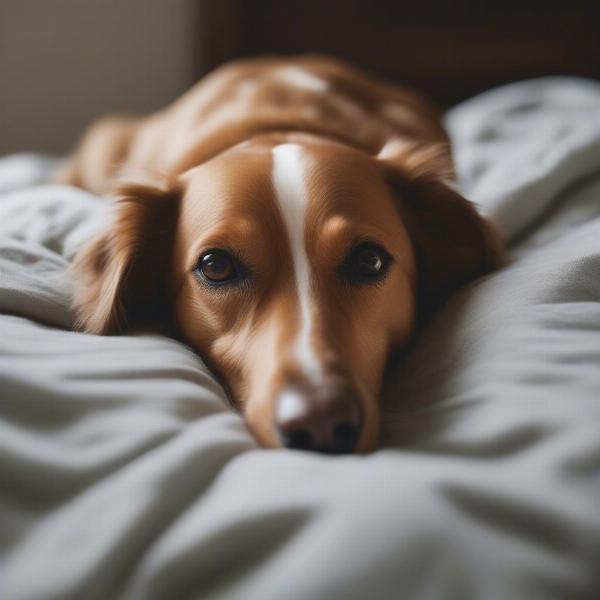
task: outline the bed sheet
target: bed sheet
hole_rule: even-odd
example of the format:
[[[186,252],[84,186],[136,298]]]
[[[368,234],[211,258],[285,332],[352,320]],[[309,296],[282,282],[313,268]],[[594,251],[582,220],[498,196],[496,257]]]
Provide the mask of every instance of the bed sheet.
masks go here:
[[[227,599],[492,599],[598,599],[600,593],[600,84],[571,78],[548,78],[515,84],[486,93],[455,108],[447,116],[463,190],[496,222],[512,246],[509,265],[463,289],[430,324],[405,360],[391,370],[384,394],[384,444],[371,455],[335,457],[258,447],[239,416],[229,410],[224,394],[198,358],[182,344],[156,334],[104,337],[73,332],[65,270],[77,247],[99,227],[106,215],[105,202],[82,191],[43,183],[55,162],[47,157],[20,155],[0,160],[0,598],[5,600],[102,599],[144,600]]]

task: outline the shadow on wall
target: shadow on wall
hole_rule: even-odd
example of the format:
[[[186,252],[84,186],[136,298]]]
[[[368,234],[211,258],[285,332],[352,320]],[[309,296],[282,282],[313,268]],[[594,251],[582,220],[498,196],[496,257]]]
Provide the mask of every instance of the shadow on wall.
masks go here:
[[[32,0],[0,0],[0,80],[2,87],[0,95],[0,154],[19,151],[65,152],[78,139],[86,125],[96,117],[111,111],[142,113],[163,107],[190,86],[197,72],[197,3],[193,0],[54,0],[47,2]]]

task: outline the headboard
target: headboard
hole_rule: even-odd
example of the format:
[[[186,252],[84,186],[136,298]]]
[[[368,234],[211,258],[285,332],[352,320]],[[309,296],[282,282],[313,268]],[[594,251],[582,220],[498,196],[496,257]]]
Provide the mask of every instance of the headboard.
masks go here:
[[[202,28],[199,75],[230,58],[260,54],[287,54],[307,52],[320,52],[334,54],[387,79],[415,86],[428,94],[442,106],[448,106],[489,88],[520,79],[561,74],[600,78],[600,2],[593,0],[501,0],[485,1],[463,0],[413,0],[409,2],[386,0],[205,0],[201,16]]]

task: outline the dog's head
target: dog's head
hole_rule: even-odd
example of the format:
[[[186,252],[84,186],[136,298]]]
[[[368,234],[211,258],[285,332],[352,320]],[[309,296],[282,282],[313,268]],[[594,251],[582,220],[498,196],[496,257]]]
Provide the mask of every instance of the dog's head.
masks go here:
[[[194,348],[222,379],[259,441],[267,447],[285,446],[331,452],[368,451],[378,443],[379,395],[383,371],[391,352],[407,344],[419,319],[439,305],[458,287],[495,267],[500,248],[492,229],[460,194],[447,184],[448,152],[398,142],[388,145],[376,158],[344,145],[299,134],[255,137],[184,174],[168,185],[125,184],[119,189],[115,223],[80,252],[75,264],[78,280],[75,302],[85,331],[113,334],[155,318],[173,325],[178,335]]]

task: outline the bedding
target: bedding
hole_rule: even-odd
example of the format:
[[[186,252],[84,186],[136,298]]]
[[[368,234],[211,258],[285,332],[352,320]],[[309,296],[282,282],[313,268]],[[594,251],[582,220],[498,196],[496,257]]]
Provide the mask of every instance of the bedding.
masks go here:
[[[461,290],[429,325],[401,362],[391,367],[384,395],[384,445],[372,455],[339,457],[259,448],[201,361],[186,346],[158,334],[102,337],[73,332],[66,267],[76,250],[106,218],[106,202],[83,191],[44,183],[56,162],[47,156],[19,155],[0,160],[0,596],[3,600],[104,599],[423,599],[594,599],[600,596],[600,84],[579,79],[547,78],[508,85],[461,104],[447,114],[462,188],[499,227],[511,245],[507,267]]]

